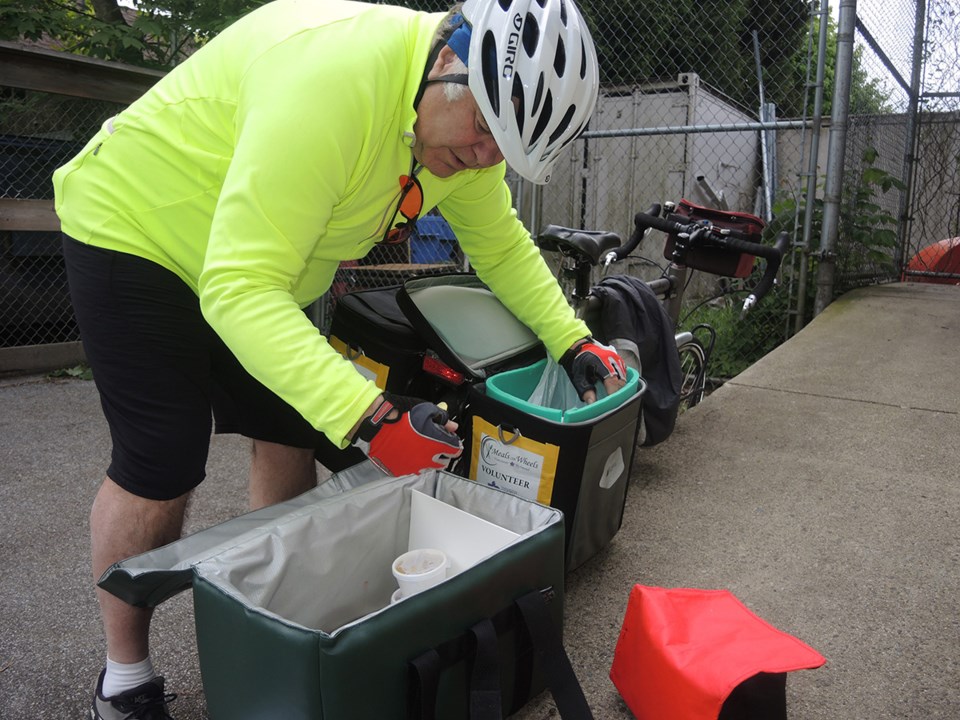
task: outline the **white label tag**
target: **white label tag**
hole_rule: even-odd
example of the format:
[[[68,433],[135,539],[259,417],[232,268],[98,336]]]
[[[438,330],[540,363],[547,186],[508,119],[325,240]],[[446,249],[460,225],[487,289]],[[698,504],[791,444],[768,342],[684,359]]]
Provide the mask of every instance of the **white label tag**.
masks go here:
[[[615,484],[623,474],[625,469],[625,465],[621,446],[617,447],[615,451],[608,456],[600,479],[599,486],[603,489],[609,489]]]

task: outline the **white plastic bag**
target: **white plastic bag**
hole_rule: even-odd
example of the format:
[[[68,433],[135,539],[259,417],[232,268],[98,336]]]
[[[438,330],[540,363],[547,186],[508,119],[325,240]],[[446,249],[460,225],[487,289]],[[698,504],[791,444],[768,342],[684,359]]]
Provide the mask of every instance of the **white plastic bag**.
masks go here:
[[[580,399],[567,373],[552,357],[548,356],[541,378],[528,399],[530,403],[540,406],[565,411],[584,407],[587,403]],[[595,388],[598,400],[608,396],[603,383],[598,383]]]

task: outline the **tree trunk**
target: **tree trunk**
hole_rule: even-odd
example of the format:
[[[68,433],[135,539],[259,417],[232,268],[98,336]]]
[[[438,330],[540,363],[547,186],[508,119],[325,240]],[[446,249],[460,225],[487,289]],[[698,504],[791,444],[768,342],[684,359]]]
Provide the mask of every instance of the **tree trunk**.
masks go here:
[[[113,24],[126,24],[122,11],[116,0],[91,0],[95,15],[100,20]]]

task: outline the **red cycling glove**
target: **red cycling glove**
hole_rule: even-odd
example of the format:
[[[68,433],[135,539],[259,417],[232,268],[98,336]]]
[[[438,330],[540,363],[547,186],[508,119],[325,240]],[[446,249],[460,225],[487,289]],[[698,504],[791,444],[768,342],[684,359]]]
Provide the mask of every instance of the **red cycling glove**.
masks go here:
[[[444,427],[448,419],[447,413],[436,405],[414,398],[384,393],[384,400],[371,416],[363,420],[353,441],[364,441],[370,445],[365,451],[368,456],[378,467],[395,476],[411,474],[430,468],[444,469],[450,460],[460,456],[463,448],[460,439]]]
[[[613,376],[625,382],[627,378],[626,365],[614,348],[597,342],[590,338],[581,344],[576,345],[565,353],[560,362],[566,371],[581,399],[586,391],[594,389],[595,385],[608,377]]]

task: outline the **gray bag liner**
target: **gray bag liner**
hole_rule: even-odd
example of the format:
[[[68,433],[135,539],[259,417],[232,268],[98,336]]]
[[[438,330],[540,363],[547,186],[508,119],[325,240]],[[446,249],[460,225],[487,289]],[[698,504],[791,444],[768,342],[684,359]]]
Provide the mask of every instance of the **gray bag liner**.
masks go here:
[[[388,609],[396,583],[389,569],[393,560],[407,549],[413,489],[519,534],[517,542],[562,520],[562,512],[442,471],[430,471],[400,478],[387,478],[367,461],[335,475],[329,481],[290,501],[255,511],[194,534],[172,544],[116,564],[103,575],[101,586],[136,606],[154,606],[191,585],[196,572],[245,604],[288,624],[333,634],[370,616]]]

